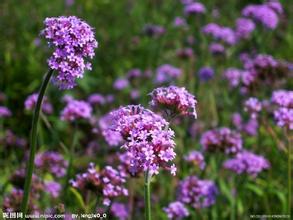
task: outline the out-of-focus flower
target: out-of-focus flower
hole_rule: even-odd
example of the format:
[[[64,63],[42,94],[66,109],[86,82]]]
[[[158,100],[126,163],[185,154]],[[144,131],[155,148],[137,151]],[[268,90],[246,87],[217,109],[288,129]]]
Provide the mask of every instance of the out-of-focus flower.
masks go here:
[[[124,220],[128,219],[129,215],[129,212],[127,206],[125,204],[117,202],[114,202],[111,206],[111,212],[116,218],[120,220]]]
[[[212,54],[216,55],[225,53],[225,48],[222,44],[218,43],[211,43],[209,46],[209,50]]]
[[[173,26],[176,27],[186,27],[187,26],[187,22],[186,22],[185,18],[181,17],[175,17],[174,21],[173,22]]]
[[[131,99],[133,100],[137,100],[140,96],[140,91],[136,89],[132,89],[134,90],[131,90],[130,95]]]
[[[205,7],[202,3],[198,2],[193,2],[189,4],[186,4],[184,8],[184,12],[186,15],[199,14],[204,14],[206,12],[206,8]]]
[[[284,10],[283,9],[282,4],[277,0],[269,0],[269,1],[265,3],[267,5],[275,11],[276,13],[281,14],[282,14]]]
[[[188,210],[184,205],[183,203],[179,201],[176,201],[169,204],[168,207],[163,208],[163,209],[167,215],[169,219],[174,219],[179,220],[185,217],[189,216],[189,214]]]
[[[49,182],[45,182],[45,191],[47,191],[53,198],[57,198],[59,195],[62,187],[61,186],[58,182],[52,181],[47,181]]]
[[[293,91],[281,90],[276,90],[278,91],[274,91],[271,99],[273,103],[279,106],[280,107],[293,108]]]
[[[193,49],[191,48],[181,48],[183,49],[179,49],[176,51],[176,55],[180,58],[184,59],[191,58],[193,55]]]
[[[244,110],[249,113],[252,118],[256,118],[258,114],[262,109],[262,104],[258,99],[254,97],[251,97],[245,101],[244,106]]]
[[[193,151],[190,152],[185,156],[184,157],[185,160],[193,164],[203,170],[204,169],[206,164],[205,163],[204,157],[202,153],[198,151],[193,150]]]
[[[129,81],[125,78],[119,78],[117,79],[116,79],[113,85],[113,87],[117,90],[122,90],[129,86]]]
[[[143,31],[147,36],[152,37],[158,37],[162,36],[165,32],[166,31],[165,28],[159,25],[150,24],[146,24],[143,29]]]
[[[219,151],[223,152],[227,154],[234,154],[242,150],[242,139],[240,134],[228,128],[219,128],[217,129],[209,130],[202,135],[200,142],[202,146],[203,150],[211,152]]]
[[[182,72],[181,69],[175,67],[169,64],[165,64],[160,66],[156,69],[156,72],[155,83],[159,84],[171,82],[173,80],[177,78],[181,75]]]
[[[194,176],[189,176],[180,182],[179,187],[177,200],[182,202],[186,204],[190,205],[194,208],[198,209],[208,207],[214,204],[216,199],[216,194],[217,196],[218,192],[217,188],[213,182],[209,180],[200,180],[198,177]]]
[[[164,107],[170,110],[175,112],[170,112],[173,114],[180,113],[178,114],[185,115],[192,115],[196,118],[197,117],[196,110],[196,106],[197,102],[194,96],[187,91],[184,87],[168,86],[170,87],[162,87],[154,89],[151,93],[151,97],[152,99],[150,103],[151,107],[157,108]]]
[[[4,118],[9,117],[13,114],[11,112],[7,107],[3,106],[0,106],[0,118]]]
[[[37,92],[27,97],[24,104],[26,110],[31,111],[35,108],[37,102],[38,96]],[[42,104],[42,111],[47,114],[52,114],[53,110],[53,107],[46,96],[44,96]]]
[[[7,130],[6,130],[4,135],[2,138],[0,135],[0,145],[5,146],[15,147],[15,146],[20,148],[24,148],[27,144],[27,143],[26,139],[22,138],[21,138],[17,136],[9,129]]]
[[[141,70],[137,68],[133,69],[132,69],[127,72],[127,77],[129,80],[142,77],[142,75],[143,75]]]
[[[173,139],[174,133],[169,127],[168,129],[169,123],[160,116],[138,105],[129,105],[131,106],[122,107],[112,112],[113,120],[113,129],[121,134],[125,141],[124,147],[129,154],[130,157],[131,167],[133,174],[141,170],[148,171],[152,174],[159,174],[159,167],[169,170],[174,174],[174,166],[170,165],[170,162],[174,160],[176,154],[174,150],[175,146],[175,143]]]
[[[243,74],[243,70],[242,70],[235,68],[229,68],[224,71],[224,78],[228,80],[229,81],[229,85],[233,88],[237,87],[240,84],[242,75]]]
[[[279,20],[277,13],[269,6],[264,4],[260,5],[253,5],[253,4],[245,7],[242,11],[242,15],[248,17],[250,17],[254,19],[262,24],[266,27],[270,29],[274,29],[277,27]]]
[[[281,127],[287,127],[291,130],[293,130],[293,108],[287,108],[281,107],[274,111],[274,116],[277,122],[277,125]]]
[[[255,29],[255,25],[253,21],[251,19],[243,18],[238,18],[236,21],[236,28],[235,33],[238,39],[245,39],[249,38],[251,34],[254,30]]]
[[[201,68],[200,68],[198,72],[199,78],[203,81],[207,81],[211,79],[212,77],[213,79],[214,73],[214,69],[210,67],[206,66]]]
[[[46,171],[51,173],[57,177],[62,177],[66,174],[66,170],[68,165],[68,163],[61,154],[58,153],[53,151],[45,151],[47,152],[38,153],[36,156],[35,160],[35,164],[37,168],[43,170],[41,171]]]
[[[248,151],[244,151],[239,153],[233,159],[229,159],[225,162],[224,163],[224,168],[231,170],[236,173],[239,174],[246,173],[254,177],[255,177],[262,171],[269,168],[270,166],[269,162],[262,156],[257,155]]]
[[[66,107],[62,110],[61,115],[61,120],[68,121],[73,121],[79,119],[88,119],[91,117],[92,109],[92,108],[87,102],[78,100],[72,100],[67,103]]]
[[[237,41],[237,39],[235,33],[231,28],[227,27],[221,26],[215,23],[210,23],[208,24],[202,28],[202,32],[205,34],[210,35],[214,38],[222,41],[230,45],[234,45]]]
[[[126,181],[126,174],[121,169],[117,170],[111,167],[112,166],[107,166],[103,169],[101,171],[97,171],[94,164],[90,162],[88,169],[85,173],[77,175],[75,179],[70,181],[72,186],[82,191],[89,190],[103,195],[103,205],[109,206],[113,198],[120,196],[128,196],[128,191],[123,185]]]
[[[100,94],[96,93],[93,93],[95,94],[91,94],[88,98],[87,101],[92,105],[102,105],[106,104],[106,100],[104,96]]]
[[[46,27],[42,32],[42,34],[48,41],[50,46],[54,47],[55,49],[52,56],[48,60],[48,64],[50,68],[58,72],[57,76],[54,76],[53,80],[60,89],[69,89],[73,88],[76,84],[76,78],[82,78],[85,70],[91,70],[91,64],[84,59],[89,58],[93,58],[94,54],[94,50],[98,45],[94,35],[93,29],[86,23],[78,18],[74,16],[65,17],[64,15],[60,17],[46,18],[44,22]]]

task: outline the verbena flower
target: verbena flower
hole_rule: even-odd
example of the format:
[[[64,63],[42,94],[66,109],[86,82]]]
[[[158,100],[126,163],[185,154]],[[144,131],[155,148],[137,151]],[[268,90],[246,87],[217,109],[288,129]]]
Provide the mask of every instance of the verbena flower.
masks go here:
[[[75,179],[70,181],[73,187],[78,189],[82,191],[89,190],[101,194],[103,197],[103,204],[109,207],[111,200],[117,197],[122,196],[128,196],[128,190],[124,186],[126,174],[124,173],[122,169],[116,170],[110,166],[106,166],[103,170],[97,171],[94,164],[90,163],[88,168],[86,172],[82,174],[78,174]]]
[[[38,97],[38,94],[36,93],[29,95],[26,99],[24,103],[25,109],[29,111],[33,111],[36,105]],[[49,102],[47,97],[45,96],[44,96],[42,104],[42,111],[47,114],[52,114],[53,110],[53,107],[51,103]]]
[[[201,152],[193,150],[194,151],[191,151],[186,155],[184,157],[185,160],[189,162],[203,170],[204,169],[206,165],[203,154]]]
[[[150,24],[146,24],[143,29],[143,33],[150,37],[158,37],[162,36],[166,32],[165,28],[159,25]]]
[[[256,118],[258,114],[262,109],[262,104],[258,99],[254,97],[251,97],[245,101],[244,106],[244,110],[249,113],[252,118]]]
[[[59,73],[54,78],[54,82],[62,89],[69,89],[73,88],[76,84],[76,78],[82,78],[85,70],[91,70],[91,64],[85,60],[88,58],[93,58],[94,54],[94,50],[98,45],[94,35],[93,29],[85,22],[78,18],[74,16],[65,17],[64,15],[60,17],[46,18],[44,23],[46,28],[42,31],[42,35],[48,40],[50,46],[55,48],[53,54],[48,60],[48,64],[50,68],[57,71]]]
[[[186,27],[187,26],[187,22],[186,22],[185,18],[181,17],[175,17],[174,21],[173,22],[173,26],[176,27]]]
[[[168,83],[178,78],[182,73],[181,69],[180,69],[168,64],[166,64],[159,66],[156,70],[155,83],[159,84]]]
[[[216,195],[218,194],[218,191],[216,186],[213,181],[207,180],[202,180],[195,176],[189,176],[184,179],[185,180],[180,181],[178,190],[178,194],[177,199],[182,202],[191,206],[196,209],[198,209],[208,207],[214,204],[216,199]]]
[[[213,79],[214,73],[214,69],[210,67],[206,66],[201,68],[200,68],[198,72],[198,73],[200,80],[205,81],[207,81],[211,79],[212,77]]]
[[[129,211],[126,204],[121,203],[117,202],[114,202],[111,206],[111,212],[117,219],[122,220],[127,220],[129,216]]]
[[[276,90],[278,91],[274,91],[271,98],[272,102],[280,107],[293,108],[293,91],[285,90]]]
[[[214,152],[218,151],[223,152],[227,154],[234,154],[242,150],[242,139],[240,134],[235,131],[232,130],[224,127],[225,128],[221,128],[210,130],[204,133],[201,138],[200,142],[204,151]]]
[[[106,98],[102,95],[97,93],[94,93],[90,95],[87,100],[91,105],[105,105],[107,101],[106,102]]]
[[[7,107],[3,106],[0,106],[0,118],[4,118],[9,117],[13,114],[11,112]]]
[[[127,77],[127,79],[131,80],[137,78],[139,78],[143,76],[143,74],[141,70],[137,68],[136,68],[129,70],[126,75]]]
[[[238,174],[246,173],[254,177],[255,177],[261,172],[264,170],[269,168],[270,166],[269,162],[262,156],[260,156],[248,151],[244,151],[239,153],[233,159],[229,159],[225,162],[223,166],[227,169],[232,171]]]
[[[0,145],[3,146],[16,147],[22,148],[23,150],[27,144],[27,143],[26,139],[19,137],[12,131],[13,130],[8,129],[4,132],[4,135],[2,136],[0,136]]]
[[[170,87],[162,87],[154,89],[151,93],[151,97],[152,99],[150,103],[151,107],[157,108],[164,107],[170,110],[171,110],[172,114],[177,113],[178,113],[182,115],[191,115],[195,117],[196,119],[197,115],[196,110],[196,106],[197,102],[194,96],[187,91],[184,87],[168,86]]]
[[[254,30],[255,29],[255,25],[253,21],[251,19],[245,18],[238,18],[236,21],[236,28],[235,33],[238,39],[245,39],[249,38],[251,34]]]
[[[169,204],[168,207],[163,208],[163,209],[167,215],[169,219],[174,219],[179,220],[184,218],[185,217],[189,216],[189,212],[187,208],[185,207],[183,203],[179,201],[176,201]]]
[[[220,54],[224,54],[225,52],[225,48],[222,44],[218,43],[211,43],[209,46],[209,50],[212,54],[216,55]]]
[[[207,35],[210,35],[214,38],[222,41],[230,45],[234,45],[237,41],[235,33],[232,28],[222,26],[215,23],[210,23],[208,24],[202,28],[202,32]]]
[[[52,151],[45,151],[47,152],[38,153],[35,158],[35,164],[37,168],[43,171],[49,172],[50,173],[57,177],[62,177],[66,174],[66,170],[68,165],[68,163],[60,153]]]
[[[58,197],[60,193],[62,188],[61,184],[57,183],[59,182],[52,181],[48,181],[44,183],[45,189],[45,191],[49,193],[53,198],[57,198]]]
[[[197,14],[204,14],[206,12],[206,8],[205,7],[202,3],[198,2],[191,2],[193,3],[186,4],[184,8],[184,12],[186,15]]]
[[[73,121],[79,119],[88,119],[91,117],[92,109],[92,108],[87,102],[78,100],[72,100],[70,101],[69,101],[61,113],[61,120],[68,121]]]
[[[189,48],[185,48],[179,49],[176,51],[176,55],[180,58],[185,59],[190,58],[194,55],[193,50],[194,49],[187,47]]]
[[[169,127],[168,129],[169,124],[165,119],[149,110],[137,105],[129,105],[131,106],[122,107],[112,112],[113,122],[112,127],[114,131],[118,131],[124,139],[126,143],[122,146],[129,152],[132,170],[134,174],[141,170],[148,171],[152,174],[158,174],[160,167],[170,170],[174,176],[175,166],[170,165],[170,162],[174,160],[176,154],[174,150],[175,144],[173,139],[174,133]]]
[[[125,78],[119,78],[117,79],[116,79],[113,85],[113,89],[114,88],[117,90],[122,90],[128,87],[129,85],[129,81]]]

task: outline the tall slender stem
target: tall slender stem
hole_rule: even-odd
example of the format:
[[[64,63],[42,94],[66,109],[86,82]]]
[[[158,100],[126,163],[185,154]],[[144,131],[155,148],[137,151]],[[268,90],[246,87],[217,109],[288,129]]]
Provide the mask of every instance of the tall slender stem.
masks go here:
[[[42,101],[49,82],[51,77],[53,73],[53,69],[49,69],[45,76],[44,80],[43,81],[39,92],[37,101],[33,116],[32,122],[32,126],[30,140],[30,148],[29,159],[27,163],[26,170],[26,176],[25,181],[23,198],[21,206],[21,209],[23,213],[23,216],[25,216],[27,209],[29,199],[29,195],[31,187],[31,183],[34,166],[34,162],[36,150],[37,132],[38,128],[38,124],[41,106],[42,106]]]
[[[145,194],[145,220],[151,220],[151,200],[150,195],[151,197],[150,190],[150,184],[151,176],[148,170],[147,172],[146,170],[145,175],[145,180],[144,184]]]
[[[292,140],[292,136],[290,136],[290,134],[288,130],[286,130],[286,135],[288,139],[288,214],[291,215],[291,201],[292,189],[291,191],[292,184],[291,186],[292,182],[291,167],[291,156],[292,148],[291,150],[292,146],[291,147]]]

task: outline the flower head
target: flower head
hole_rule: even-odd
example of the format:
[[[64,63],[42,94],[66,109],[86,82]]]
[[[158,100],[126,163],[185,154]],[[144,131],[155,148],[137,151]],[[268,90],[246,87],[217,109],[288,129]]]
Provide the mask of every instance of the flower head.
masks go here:
[[[188,210],[184,205],[183,203],[179,201],[176,201],[169,204],[168,207],[163,208],[163,209],[167,215],[169,219],[174,219],[178,220],[183,218],[189,216],[189,214]]]
[[[216,151],[220,151],[225,153],[228,154],[234,154],[238,152],[242,149],[242,139],[240,134],[228,128],[219,128],[217,129],[209,130],[202,135],[200,142],[202,146],[203,150],[212,152]]]
[[[204,67],[202,67],[201,70],[200,68],[198,72],[199,78],[203,81],[207,81],[211,79],[214,75],[214,71],[213,68],[206,66]]]
[[[93,29],[86,23],[80,19],[74,16],[64,17],[66,16],[46,18],[44,22],[45,24],[45,28],[42,33],[49,43],[49,45],[55,48],[53,55],[48,59],[48,64],[50,68],[57,71],[58,73],[56,77],[54,77],[54,82],[62,89],[69,89],[73,88],[76,84],[76,78],[82,78],[85,70],[91,70],[91,64],[84,59],[89,58],[93,58],[94,54],[94,49],[99,45],[95,39]]]
[[[31,111],[35,108],[36,102],[37,104],[38,95],[39,94],[35,93],[27,97],[24,104],[26,110]],[[46,96],[44,96],[42,106],[42,111],[47,114],[51,114],[53,112],[53,108],[51,104]]]
[[[180,76],[182,72],[181,73],[181,69],[180,69],[168,64],[164,64],[164,65],[159,66],[156,71],[155,83],[160,84],[167,83],[171,81],[172,81]]]
[[[186,155],[184,157],[185,160],[189,162],[194,164],[196,166],[200,167],[200,169],[204,169],[206,164],[205,163],[204,157],[202,153],[198,151],[192,150],[194,151],[191,151]]]
[[[198,2],[192,2],[194,3],[186,4],[184,8],[184,13],[188,15],[195,14],[204,14],[206,12],[206,8],[205,7],[202,3]]]
[[[251,19],[245,18],[238,18],[236,21],[236,29],[235,33],[237,37],[237,38],[242,39],[242,38],[245,39],[249,38],[251,33],[253,32],[255,28],[255,24],[254,23]]]
[[[196,118],[197,117],[196,110],[196,106],[197,102],[194,96],[187,91],[184,87],[168,86],[170,87],[164,87],[156,88],[156,89],[152,91],[151,95],[152,99],[150,103],[151,106],[155,108],[162,106],[175,111],[171,113],[178,113],[182,115],[192,115]]]
[[[209,180],[200,180],[198,177],[194,176],[189,176],[180,182],[179,186],[177,200],[183,202],[183,203],[191,205],[192,207],[197,209],[212,206],[215,202],[216,196],[218,192],[217,188],[213,182]]]
[[[114,202],[111,207],[111,212],[116,218],[120,220],[124,220],[128,219],[129,215],[129,211],[127,207],[127,205],[123,204],[124,203]]]
[[[0,106],[0,118],[10,117],[12,114],[10,110],[6,107],[4,106]]]
[[[238,174],[246,173],[250,175],[255,177],[262,171],[269,168],[270,166],[269,162],[262,156],[257,155],[248,151],[244,151],[239,153],[235,156],[235,158],[227,160],[224,164],[224,168],[228,169]]]
[[[92,109],[92,108],[87,102],[83,101],[76,100],[72,100],[67,103],[66,107],[62,110],[61,115],[61,120],[68,121],[73,121],[79,119],[88,119],[91,117]]]
[[[250,114],[252,118],[256,118],[258,113],[262,110],[262,104],[258,99],[254,97],[251,97],[245,101],[244,106],[244,110],[249,113],[250,113]]]
[[[175,150],[174,152],[175,143],[173,139],[174,133],[168,126],[168,122],[160,116],[140,106],[134,105],[129,105],[131,106],[122,107],[112,112],[113,122],[112,128],[120,133],[125,142],[123,146],[129,154],[130,165],[133,175],[141,170],[148,171],[152,174],[158,174],[160,166],[168,170],[174,171],[174,166],[171,167],[170,163],[175,157]]]

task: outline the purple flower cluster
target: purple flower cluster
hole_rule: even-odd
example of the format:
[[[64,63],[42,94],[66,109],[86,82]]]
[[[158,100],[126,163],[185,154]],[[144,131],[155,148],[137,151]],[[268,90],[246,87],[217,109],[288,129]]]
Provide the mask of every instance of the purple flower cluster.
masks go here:
[[[255,29],[255,25],[254,23],[251,19],[245,18],[238,18],[236,21],[236,28],[235,33],[237,38],[240,39],[245,39],[249,38],[251,34],[254,30]]]
[[[256,118],[252,118],[251,116],[247,122],[243,122],[243,120],[241,116],[242,115],[238,113],[234,113],[232,116],[232,121],[233,125],[237,128],[237,130],[241,131],[251,136],[255,136],[257,134],[259,126],[259,124]]]
[[[36,105],[38,97],[38,94],[36,93],[29,95],[25,101],[24,105],[26,110],[31,111],[33,111]],[[46,96],[44,96],[42,104],[42,111],[47,114],[52,114],[53,110],[53,107]]]
[[[234,154],[242,150],[242,139],[240,134],[235,131],[232,130],[224,127],[225,128],[220,128],[207,131],[202,135],[200,142],[204,151],[215,152],[215,151],[219,151],[223,152],[227,154]]]
[[[210,67],[206,66],[201,68],[200,68],[198,72],[199,78],[203,81],[209,81],[212,77],[213,79],[214,73],[214,69]]]
[[[168,86],[170,87],[160,87],[155,89],[151,92],[151,96],[152,100],[151,99],[150,105],[155,108],[165,107],[171,110],[173,115],[173,113],[178,113],[182,115],[191,115],[195,117],[196,119],[197,115],[196,110],[196,106],[197,102],[194,96],[187,91],[184,87]]]
[[[165,35],[165,28],[159,25],[150,24],[146,24],[143,29],[143,33],[150,37],[159,37],[163,35],[164,33]]]
[[[66,170],[68,165],[68,163],[61,154],[58,153],[53,151],[45,151],[47,152],[38,153],[35,158],[35,164],[37,168],[43,170],[43,171],[47,171],[51,173],[55,176],[58,177],[62,177],[66,174]]]
[[[48,64],[52,70],[57,70],[58,74],[54,79],[54,82],[62,89],[69,89],[73,88],[76,84],[76,79],[82,77],[85,70],[91,70],[91,64],[84,59],[87,58],[93,58],[94,54],[94,50],[98,45],[94,35],[93,30],[88,24],[78,18],[74,16],[66,17],[62,16],[60,17],[46,18],[44,22],[46,26],[42,33],[47,40],[49,41],[49,45],[55,47],[55,50],[52,56],[48,59]]]
[[[49,193],[52,197],[53,198],[57,198],[59,195],[61,191],[61,184],[57,183],[59,182],[51,181],[47,181],[49,182],[45,182],[44,185],[45,187],[45,191]]]
[[[170,82],[179,77],[182,73],[181,69],[175,67],[169,64],[165,64],[160,66],[156,69],[155,83],[160,84],[166,83]]]
[[[293,130],[293,91],[279,90],[275,91],[274,91],[271,99],[273,103],[277,105],[277,109],[274,112],[274,118],[276,119],[277,123],[278,126],[282,127],[286,127],[290,129],[291,130]]]
[[[242,151],[237,154],[234,159],[229,159],[225,161],[223,166],[227,169],[232,171],[238,174],[246,173],[254,177],[255,177],[262,171],[269,168],[270,166],[269,162],[263,157],[247,151]]]
[[[173,26],[176,27],[186,27],[187,26],[187,22],[186,22],[185,18],[179,17],[175,17],[174,21],[173,22]]]
[[[126,188],[122,185],[126,182],[126,174],[121,169],[117,170],[111,167],[112,166],[107,166],[103,169],[101,171],[97,171],[94,164],[90,163],[88,168],[86,172],[82,174],[77,175],[75,180],[70,180],[72,186],[82,191],[86,190],[90,190],[103,195],[103,205],[109,206],[113,198],[120,196],[127,196],[128,192]]]
[[[278,14],[278,13],[282,13],[282,7],[280,3],[278,2],[269,2],[264,4],[258,5],[254,5],[254,4],[246,6],[242,11],[242,15],[248,17],[250,17],[264,25],[267,28],[271,29],[275,29],[277,26],[279,21]]]
[[[129,216],[129,212],[127,206],[125,204],[117,202],[114,202],[111,206],[111,212],[117,219],[122,220],[127,220]]]
[[[245,101],[244,106],[244,110],[249,113],[251,118],[257,118],[258,113],[262,110],[262,104],[258,99],[254,97],[251,97]]]
[[[11,112],[7,107],[3,106],[0,106],[0,118],[4,118],[9,117],[13,114]]]
[[[176,55],[180,58],[185,59],[193,57],[194,53],[193,54],[193,49],[189,47],[187,48],[178,49],[176,52]]]
[[[217,55],[224,54],[225,52],[225,48],[222,44],[218,43],[211,43],[209,46],[209,50],[213,55]]]
[[[168,207],[163,208],[163,209],[166,213],[169,219],[174,219],[179,220],[184,218],[185,217],[189,216],[189,212],[187,208],[185,207],[183,203],[179,201],[176,201],[169,204]]]
[[[214,38],[222,41],[230,45],[234,45],[237,41],[237,39],[235,33],[232,28],[222,26],[215,23],[210,23],[208,24],[202,28],[202,32],[205,34],[210,35]]]
[[[113,85],[113,89],[114,88],[117,90],[122,90],[128,87],[129,85],[129,81],[125,78],[121,78],[123,77],[116,79]]]
[[[148,171],[152,174],[158,174],[160,167],[170,170],[173,175],[175,175],[176,169],[174,164],[170,166],[170,162],[175,158],[175,150],[174,152],[175,143],[173,139],[175,133],[167,126],[169,126],[168,122],[160,116],[138,105],[129,105],[131,106],[122,107],[112,112],[113,122],[112,128],[116,131],[118,131],[124,139],[125,143],[123,146],[129,153],[133,175],[141,170]]]
[[[186,15],[199,14],[204,14],[206,12],[206,8],[205,7],[202,3],[198,2],[191,2],[193,3],[186,4],[184,7],[184,12]]]
[[[105,105],[107,102],[106,98],[102,95],[97,93],[93,93],[95,94],[91,94],[88,98],[87,101],[92,105]]]
[[[202,170],[204,169],[206,165],[203,154],[201,152],[193,150],[193,151],[190,152],[185,156],[184,157],[185,160],[195,165],[196,166],[197,166]]]
[[[189,176],[180,182],[179,186],[177,199],[182,202],[186,204],[191,205],[193,208],[198,209],[208,207],[214,204],[215,202],[218,191],[213,181],[207,180],[202,180],[195,176]]]
[[[26,139],[19,137],[15,134],[9,129],[7,130],[6,130],[3,137],[1,135],[0,138],[0,145],[3,146],[15,147],[24,148],[27,144],[27,143]]]
[[[68,121],[73,121],[79,119],[88,119],[91,117],[92,109],[92,108],[87,102],[83,101],[76,100],[72,100],[67,103],[66,107],[62,110],[61,115],[61,120]]]

